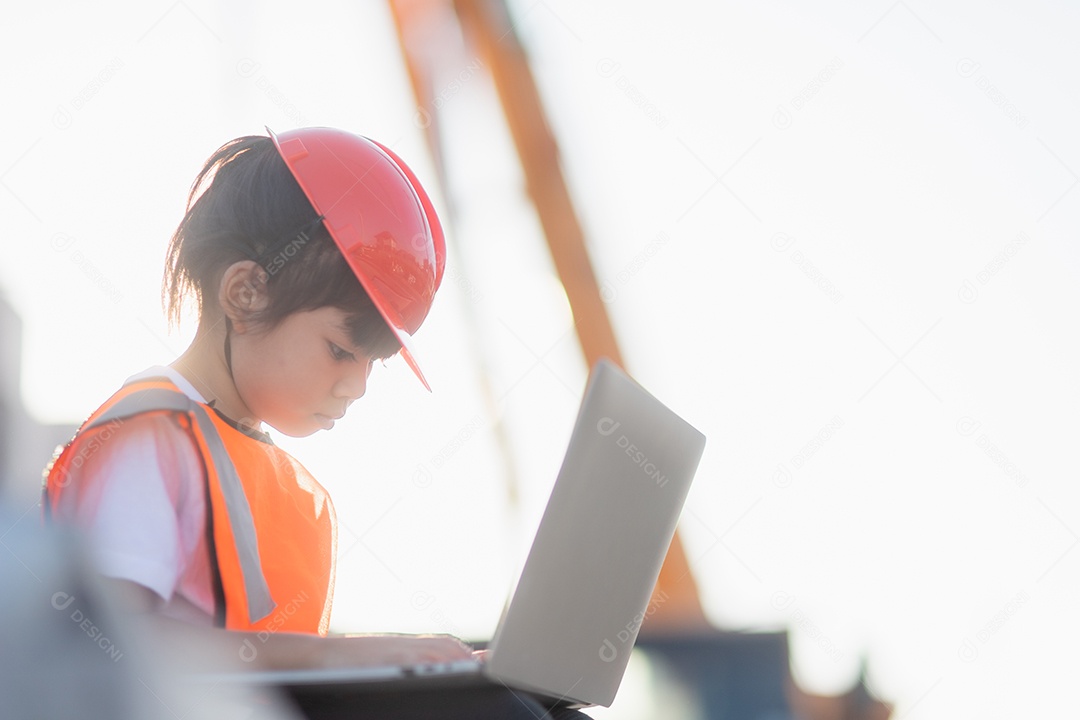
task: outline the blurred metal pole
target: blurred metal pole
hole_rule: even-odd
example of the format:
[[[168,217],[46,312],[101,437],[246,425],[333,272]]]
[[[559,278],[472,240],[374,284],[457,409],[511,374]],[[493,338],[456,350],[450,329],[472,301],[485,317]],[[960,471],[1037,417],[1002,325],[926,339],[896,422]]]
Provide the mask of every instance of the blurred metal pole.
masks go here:
[[[505,4],[500,0],[455,0],[455,6],[467,36],[477,44],[492,74],[524,172],[528,191],[534,203],[549,246],[554,264],[567,294],[576,326],[577,337],[589,367],[600,357],[606,357],[623,367],[621,354],[601,298],[593,267],[587,252],[583,232],[577,218],[560,166],[556,141],[548,125],[542,103],[523,49],[510,22]]]
[[[457,63],[452,60],[454,49],[460,47],[460,40],[450,35],[456,20],[448,0],[388,0],[418,109],[414,119],[424,132],[434,163],[446,208],[447,225],[454,227],[457,223],[457,210],[446,171],[446,162],[439,131],[440,123],[439,109],[435,105],[434,75],[440,67],[456,67]],[[519,483],[512,448],[505,424],[501,421],[486,354],[482,349],[482,332],[472,303],[465,301],[461,307],[469,334],[476,340],[470,344],[477,369],[477,379],[488,415],[492,422],[492,430],[501,463],[503,483],[509,505],[516,508],[519,500]],[[467,263],[462,261],[454,272],[469,285]],[[468,249],[454,243],[450,249],[461,258]]]
[[[491,72],[525,174],[528,190],[537,210],[555,266],[566,292],[573,314],[578,339],[587,363],[591,367],[600,357],[607,357],[623,367],[623,361],[610,319],[603,302],[581,228],[560,166],[556,141],[548,125],[542,102],[525,53],[511,23],[504,0],[454,0],[454,6],[466,35],[477,45]],[[707,626],[696,585],[679,538],[676,534],[662,569],[643,631]]]
[[[479,48],[491,72],[522,165],[530,195],[537,210],[556,267],[570,303],[580,344],[588,366],[602,356],[624,365],[585,244],[585,239],[560,168],[556,142],[549,128],[527,58],[510,23],[505,4],[500,0],[455,0],[454,7],[462,26]],[[425,134],[437,166],[452,225],[454,213],[439,133],[438,110],[434,106],[433,73],[448,61],[446,54],[455,41],[450,38],[456,28],[446,26],[451,17],[449,0],[389,0]],[[679,537],[676,533],[654,592],[653,612],[642,630],[707,626],[697,589]],[[496,437],[507,473],[510,500],[516,499],[512,457],[504,431],[497,425]],[[494,403],[487,372],[481,372],[481,384],[489,405]],[[475,331],[475,319],[466,307],[467,321]]]

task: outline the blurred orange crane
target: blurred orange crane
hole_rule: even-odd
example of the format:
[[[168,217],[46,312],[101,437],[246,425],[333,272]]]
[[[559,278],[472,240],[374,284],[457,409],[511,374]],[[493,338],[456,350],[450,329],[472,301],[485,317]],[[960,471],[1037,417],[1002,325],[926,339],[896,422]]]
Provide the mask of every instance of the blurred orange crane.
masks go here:
[[[599,289],[582,230],[561,169],[557,144],[548,124],[542,103],[525,53],[512,26],[504,0],[389,0],[418,108],[441,179],[445,182],[445,157],[439,137],[439,107],[435,100],[435,71],[464,64],[460,36],[473,45],[493,80],[552,258],[572,310],[577,337],[588,367],[603,356],[624,367],[619,347]],[[662,569],[643,630],[690,630],[708,626],[680,538],[676,534]]]

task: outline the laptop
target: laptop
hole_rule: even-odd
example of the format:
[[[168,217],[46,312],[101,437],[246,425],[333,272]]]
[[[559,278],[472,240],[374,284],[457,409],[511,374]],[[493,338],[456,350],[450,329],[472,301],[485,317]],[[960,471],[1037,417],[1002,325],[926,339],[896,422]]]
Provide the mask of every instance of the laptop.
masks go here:
[[[496,683],[533,695],[550,707],[610,706],[619,687],[642,622],[654,609],[650,599],[706,441],[702,434],[642,388],[611,361],[601,360],[592,369],[568,448],[527,559],[488,648],[486,660],[403,666],[254,672],[245,674],[244,682],[279,685],[290,691],[358,689],[365,683],[407,691],[424,686],[451,687],[458,683]]]

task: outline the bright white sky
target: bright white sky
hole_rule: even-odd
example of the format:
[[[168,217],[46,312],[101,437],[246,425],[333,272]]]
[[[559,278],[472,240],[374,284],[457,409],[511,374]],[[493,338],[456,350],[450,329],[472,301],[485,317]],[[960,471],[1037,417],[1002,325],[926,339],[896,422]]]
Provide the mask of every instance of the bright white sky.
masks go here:
[[[710,616],[721,628],[790,629],[795,675],[813,691],[843,690],[866,657],[872,685],[906,718],[1039,716],[1072,708],[1080,594],[1080,488],[1076,459],[1080,206],[1077,10],[1060,3],[819,3],[585,2],[513,2],[546,102],[629,368],[643,384],[702,430],[710,440],[681,528]],[[157,302],[164,249],[199,165],[224,139],[311,124],[346,127],[389,143],[433,186],[434,179],[385,5],[314,0],[303,9],[191,0],[179,3],[44,3],[8,11],[3,30],[1,96],[8,100],[0,151],[0,209],[6,225],[0,287],[24,318],[24,401],[42,420],[74,422],[87,414],[128,375],[180,353],[191,330],[168,336]],[[444,216],[455,210],[449,277],[417,344],[435,394],[425,395],[399,360],[377,371],[366,399],[330,435],[282,441],[332,490],[342,524],[335,628],[490,635],[556,474],[586,373],[489,84],[469,53],[445,71],[443,103],[452,188],[435,191]],[[506,426],[520,501],[512,504],[494,432],[496,418]]]

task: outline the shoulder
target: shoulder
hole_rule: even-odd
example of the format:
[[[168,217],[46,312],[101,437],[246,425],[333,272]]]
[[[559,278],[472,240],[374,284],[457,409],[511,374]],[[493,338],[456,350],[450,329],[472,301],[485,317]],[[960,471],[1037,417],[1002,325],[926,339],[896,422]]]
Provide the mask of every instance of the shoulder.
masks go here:
[[[198,449],[176,413],[158,413],[136,415],[84,431],[66,449],[60,474],[50,478],[49,511],[53,521],[77,528],[85,537],[103,574],[151,589],[163,599],[171,598],[190,560],[192,549],[205,533],[205,471]]]
[[[144,458],[148,455],[169,454],[192,443],[185,423],[178,413],[152,410],[124,417],[117,417],[80,430],[71,441],[62,456],[68,465],[76,469],[81,468],[94,461],[115,460],[127,456]]]
[[[153,366],[130,377],[125,381],[125,385],[147,380],[160,379],[167,380],[194,402],[205,403],[205,398],[199,393],[188,379],[175,369],[169,366]]]
[[[203,402],[202,398],[187,381],[174,370],[163,366],[154,366],[131,377],[89,417],[68,445],[76,451],[72,461],[78,464],[85,462],[90,454],[96,454],[106,443],[116,439],[111,445],[115,448],[121,446],[130,449],[152,449],[155,445],[164,450],[184,437],[187,423],[181,419],[187,407],[184,399],[199,403]],[[146,390],[169,393],[165,396],[137,395]],[[173,396],[179,401],[163,401]]]
[[[57,509],[63,514],[62,507],[94,505],[103,495],[117,493],[130,497],[146,499],[147,495],[165,496],[173,506],[183,505],[202,484],[203,462],[198,446],[176,413],[152,412],[117,419],[79,433],[61,455],[50,482],[51,490],[61,490]]]
[[[173,412],[157,412],[151,411],[126,417],[117,418],[81,432],[73,440],[71,445],[84,464],[90,460],[92,456],[101,455],[103,459],[118,459],[128,455],[143,457],[152,456],[174,456],[193,444],[185,421],[181,420],[181,414]]]

